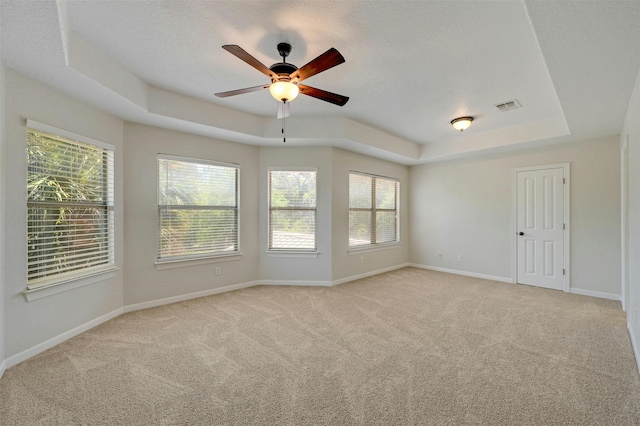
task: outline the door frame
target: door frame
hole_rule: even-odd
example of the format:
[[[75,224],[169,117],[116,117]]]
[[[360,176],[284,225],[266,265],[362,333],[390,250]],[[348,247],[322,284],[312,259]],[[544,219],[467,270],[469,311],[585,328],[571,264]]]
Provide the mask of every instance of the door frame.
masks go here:
[[[623,139],[621,150],[621,282],[621,302],[623,311],[627,312],[629,301],[629,219],[628,215],[629,201],[629,134],[626,134]]]
[[[512,169],[512,201],[511,224],[512,233],[511,246],[511,273],[512,283],[517,284],[518,271],[517,267],[518,257],[517,200],[518,202],[517,194],[517,174],[520,172],[562,168],[563,172],[564,183],[563,188],[564,215],[563,219],[565,226],[563,233],[563,268],[565,272],[563,279],[563,292],[570,292],[571,275],[570,260],[570,191],[570,163],[557,163],[555,164],[521,167]]]

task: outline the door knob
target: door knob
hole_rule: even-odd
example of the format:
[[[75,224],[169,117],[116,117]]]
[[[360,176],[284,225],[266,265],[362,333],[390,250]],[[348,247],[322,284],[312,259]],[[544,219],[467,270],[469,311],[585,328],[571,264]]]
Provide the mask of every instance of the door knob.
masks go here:
[[[522,236],[524,235],[524,232],[519,232],[519,235]]]

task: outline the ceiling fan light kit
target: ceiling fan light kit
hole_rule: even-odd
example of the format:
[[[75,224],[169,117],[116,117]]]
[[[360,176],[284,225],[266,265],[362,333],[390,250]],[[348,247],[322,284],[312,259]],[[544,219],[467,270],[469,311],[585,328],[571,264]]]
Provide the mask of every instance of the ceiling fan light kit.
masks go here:
[[[297,85],[288,81],[276,81],[270,85],[269,89],[272,96],[277,100],[283,102],[289,102],[293,100],[297,97],[299,93],[299,89]]]
[[[468,116],[465,117],[462,117],[456,118],[451,121],[452,126],[457,130],[461,131],[462,132],[468,128],[469,128],[475,118]]]

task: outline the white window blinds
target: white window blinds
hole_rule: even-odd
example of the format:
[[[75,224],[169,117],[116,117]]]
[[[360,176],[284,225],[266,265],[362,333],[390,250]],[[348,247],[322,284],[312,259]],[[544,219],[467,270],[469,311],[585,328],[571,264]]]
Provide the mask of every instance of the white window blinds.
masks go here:
[[[239,165],[160,155],[158,159],[158,210],[159,226],[158,261],[180,260],[219,255],[239,253],[239,196],[238,192],[239,174]]]
[[[399,181],[396,179],[351,172],[349,176],[349,247],[363,247],[369,245],[399,242],[398,201]]]
[[[269,174],[269,250],[285,250],[316,251],[316,171],[271,170]]]
[[[114,153],[113,148],[105,144],[96,145],[71,139],[74,135],[43,125],[49,132],[31,128],[39,124],[29,121],[27,132],[27,276],[29,289],[58,283],[114,267],[114,242],[113,217],[114,197],[113,174]],[[69,137],[58,136],[64,134]]]

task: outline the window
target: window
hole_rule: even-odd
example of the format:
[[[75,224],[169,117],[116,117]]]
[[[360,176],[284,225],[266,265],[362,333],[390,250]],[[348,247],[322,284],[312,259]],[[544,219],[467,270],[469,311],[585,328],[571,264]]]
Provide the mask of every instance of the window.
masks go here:
[[[114,232],[113,228],[114,214],[114,198],[113,175],[114,147],[28,120],[27,133],[27,286],[28,290],[60,283],[114,268]]]
[[[159,155],[158,160],[158,215],[159,237],[157,258],[159,262],[177,260],[183,260],[239,253],[239,200],[238,193],[239,169],[238,165],[164,155]]]
[[[351,172],[349,176],[349,247],[354,248],[387,243],[399,242],[398,198],[399,183],[397,179],[375,176],[361,173]]]
[[[316,251],[316,171],[269,170],[269,250]]]

